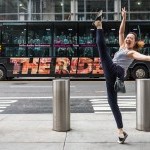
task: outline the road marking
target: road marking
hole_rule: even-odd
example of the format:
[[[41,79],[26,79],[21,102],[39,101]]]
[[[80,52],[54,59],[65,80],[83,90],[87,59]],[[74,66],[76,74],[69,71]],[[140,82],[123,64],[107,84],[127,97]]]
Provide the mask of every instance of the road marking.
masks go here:
[[[107,112],[102,111],[100,112],[94,112],[97,114],[101,114],[102,112],[102,114],[106,113],[111,114],[109,113],[113,114],[112,113],[111,111],[105,111]],[[134,111],[125,111],[121,112],[122,114],[135,113],[137,112]]]
[[[130,113],[135,112],[136,106],[136,98],[131,97],[131,95],[128,99],[125,97],[119,97],[118,95],[119,99],[118,97],[118,102],[119,108],[120,108],[122,112],[126,112]],[[90,99],[89,101],[91,102],[94,112],[94,113],[111,112],[111,111],[110,107],[108,103],[107,96],[106,98],[94,99]]]
[[[11,100],[18,99],[51,99],[54,97],[50,96],[46,96],[48,97],[0,97],[0,99],[6,99],[4,100],[9,99],[13,99]],[[70,98],[79,99],[86,99],[84,98],[91,99],[96,99],[97,102],[97,98],[98,99],[104,98],[104,100],[107,99],[107,96],[70,96]],[[123,97],[128,98],[130,99],[131,98],[136,98],[136,96],[118,96],[118,98],[125,98]]]
[[[96,103],[94,102],[99,102],[99,99],[91,99],[93,100],[88,100],[90,101]],[[126,99],[124,98],[123,100],[129,100],[127,101],[131,100],[135,100],[135,98],[133,99],[130,98]],[[101,102],[103,100],[107,100],[107,98],[101,98]],[[121,100],[123,99],[122,98],[118,98],[118,101]]]
[[[17,100],[6,100],[4,101],[0,100],[0,104],[4,104],[9,103],[7,104],[17,102]]]
[[[5,108],[7,107],[1,107],[0,105],[0,109]]]
[[[10,104],[0,104],[0,106],[4,106],[5,107],[6,106],[10,106]]]
[[[15,103],[19,100],[15,100],[9,99],[10,100],[1,99],[0,102],[0,112],[3,112],[7,107],[11,106],[11,104]]]
[[[107,96],[72,96],[69,98],[80,98],[81,100],[86,98],[88,98],[94,110],[94,113],[111,113],[111,111],[107,101]],[[122,112],[126,112],[131,113],[135,112],[136,106],[136,96],[118,96],[118,101],[120,108],[121,110],[122,108]],[[45,100],[53,97],[0,97],[0,112],[3,112],[6,108],[10,106],[14,103],[15,103],[20,99],[27,99],[36,100],[45,99]],[[92,98],[94,99],[91,99]]]
[[[108,91],[95,91],[95,93],[103,93]]]
[[[52,88],[54,86],[26,86],[14,85],[16,86],[12,85],[14,86],[10,86],[10,88]],[[77,86],[69,86],[72,88],[73,88]]]

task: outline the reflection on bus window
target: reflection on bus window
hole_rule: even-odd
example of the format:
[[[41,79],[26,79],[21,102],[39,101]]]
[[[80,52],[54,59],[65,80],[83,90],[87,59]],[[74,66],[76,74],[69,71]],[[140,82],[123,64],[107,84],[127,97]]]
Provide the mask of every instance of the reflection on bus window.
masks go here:
[[[45,35],[43,35],[41,42],[43,44],[51,44],[52,40],[51,42],[51,34],[48,30]]]
[[[74,23],[67,24],[65,23],[56,23],[55,27],[54,44],[54,56],[68,57],[72,57],[77,56],[77,47],[72,44],[76,44],[78,43],[77,40],[77,31],[76,33],[77,28],[76,25],[78,24]]]
[[[14,57],[47,57],[51,56],[56,57],[99,57],[98,51],[96,43],[96,31],[91,22],[55,22],[51,23],[41,22],[36,23],[30,22],[32,23],[2,23],[2,28],[0,25],[1,36],[0,34],[1,43],[4,47],[2,53],[1,51],[1,56]],[[113,57],[115,53],[119,50],[119,39],[118,34],[120,22],[104,22],[104,27],[105,40],[111,57]],[[139,22],[139,24],[134,22],[127,22],[127,31],[136,32],[139,39],[144,40],[146,46],[139,51],[146,55],[150,55],[150,39],[149,26],[149,22]]]
[[[85,27],[85,23],[80,23],[79,26],[79,49],[78,56],[81,57],[94,57],[92,56],[97,55],[97,50],[95,50],[96,45],[95,36],[95,29],[92,27],[92,23],[87,23]]]
[[[52,36],[50,24],[44,23],[33,24],[35,23],[32,24],[27,27],[29,28],[28,31],[28,56],[33,57],[47,57],[52,55],[52,50],[51,46],[52,42]]]
[[[26,56],[26,52],[25,47],[21,47],[20,46],[16,47],[6,47],[4,48],[5,56],[8,57],[22,57]]]
[[[2,43],[5,44],[19,44],[21,41],[21,45],[22,43],[26,44],[26,29],[25,25],[22,25],[18,23],[19,24],[5,25],[4,26]]]

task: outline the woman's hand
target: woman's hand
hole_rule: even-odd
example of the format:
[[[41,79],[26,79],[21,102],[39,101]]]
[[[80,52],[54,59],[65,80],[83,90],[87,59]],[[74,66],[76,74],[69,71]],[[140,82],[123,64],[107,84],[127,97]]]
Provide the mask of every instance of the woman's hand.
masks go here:
[[[122,8],[122,12],[121,13],[123,18],[120,25],[119,32],[119,43],[120,47],[124,47],[124,38],[125,40],[124,35],[125,30],[126,16],[126,12],[125,8],[126,7]]]
[[[123,18],[126,19],[126,12],[125,8],[126,7],[122,8],[122,12],[121,13]]]

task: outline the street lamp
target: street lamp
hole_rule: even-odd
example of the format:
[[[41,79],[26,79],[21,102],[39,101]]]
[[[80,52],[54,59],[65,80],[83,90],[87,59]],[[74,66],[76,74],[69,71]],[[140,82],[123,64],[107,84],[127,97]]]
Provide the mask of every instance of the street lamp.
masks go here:
[[[62,7],[64,5],[62,1],[61,4]]]
[[[139,2],[137,2],[138,5],[142,5],[141,4],[140,0]]]

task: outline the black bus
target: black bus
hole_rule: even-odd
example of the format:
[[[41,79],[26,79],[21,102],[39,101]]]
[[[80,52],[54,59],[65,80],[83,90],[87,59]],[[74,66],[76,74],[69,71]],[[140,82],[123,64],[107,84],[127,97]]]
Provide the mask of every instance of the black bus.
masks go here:
[[[70,21],[52,22],[48,21],[44,22],[39,22],[34,21],[30,22],[0,22],[0,80],[11,79],[15,77],[103,77],[103,71],[100,60],[98,55],[98,51],[96,46],[96,42],[95,33],[96,29],[92,26],[92,22],[76,21],[78,22]],[[145,47],[140,50],[141,53],[148,55],[150,54],[150,22],[133,21],[135,22],[126,22],[126,32],[133,31],[137,33],[139,38],[145,40]],[[111,57],[113,58],[115,52],[119,50],[118,38],[118,34],[120,23],[119,21],[107,22],[103,21],[103,25],[106,43]],[[126,78],[148,78],[150,70],[150,62],[134,61],[130,66]]]

